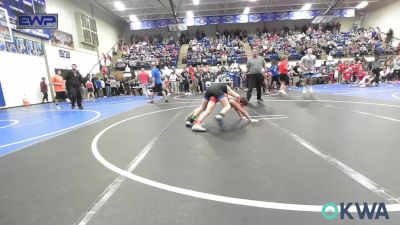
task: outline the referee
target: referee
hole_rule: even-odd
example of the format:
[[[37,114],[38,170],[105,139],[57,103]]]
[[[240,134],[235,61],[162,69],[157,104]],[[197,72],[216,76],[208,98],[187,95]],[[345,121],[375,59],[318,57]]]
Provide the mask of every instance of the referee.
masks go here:
[[[67,90],[68,90],[69,97],[71,100],[71,105],[72,109],[74,109],[76,104],[78,105],[79,109],[83,110],[82,101],[82,84],[84,80],[82,76],[77,69],[77,65],[75,64],[71,64],[72,70],[66,74],[65,78]]]
[[[248,59],[247,63],[247,67],[248,85],[247,99],[249,102],[252,94],[252,93],[253,88],[256,88],[257,94],[257,99],[259,102],[263,102],[261,95],[262,94],[261,90],[264,78],[262,75],[262,71],[265,66],[265,61],[263,57],[259,56],[257,50],[253,50],[252,55],[253,57]]]

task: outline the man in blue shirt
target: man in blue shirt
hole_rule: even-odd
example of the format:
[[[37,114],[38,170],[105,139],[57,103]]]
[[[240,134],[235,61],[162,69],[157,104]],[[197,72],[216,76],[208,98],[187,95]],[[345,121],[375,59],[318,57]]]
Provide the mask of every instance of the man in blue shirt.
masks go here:
[[[163,91],[161,76],[161,74],[160,70],[156,67],[156,63],[152,63],[152,68],[151,73],[152,77],[153,89],[153,94],[152,92],[150,103],[154,103],[153,99],[156,94],[161,93],[163,94],[165,102],[168,102],[167,96],[165,91]]]
[[[271,74],[271,80],[270,84],[268,88],[269,93],[271,93],[274,82],[276,82],[278,90],[280,86],[280,80],[278,68],[276,60],[271,62],[271,66],[268,70]]]

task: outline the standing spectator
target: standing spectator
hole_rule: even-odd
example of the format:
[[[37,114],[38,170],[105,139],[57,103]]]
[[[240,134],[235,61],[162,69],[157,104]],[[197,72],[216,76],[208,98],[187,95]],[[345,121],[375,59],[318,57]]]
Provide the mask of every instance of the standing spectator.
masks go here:
[[[394,79],[397,79],[395,80],[400,81],[400,55],[398,55],[393,61],[393,69]]]
[[[173,70],[170,76],[170,84],[172,93],[176,93],[180,91],[178,89],[177,76],[176,72],[173,68]]]
[[[100,85],[102,89],[101,88],[102,92],[102,95],[105,99],[107,97],[106,92],[107,92],[106,89],[104,78],[102,79],[100,79]]]
[[[186,71],[182,71],[181,75],[180,79],[181,77],[181,83],[180,81],[181,88],[180,86],[181,91],[185,93],[185,95],[188,95],[190,93],[189,90],[189,76],[187,72]]]
[[[142,93],[144,93],[148,100],[149,97],[148,90],[148,89],[150,77],[148,73],[143,69],[145,68],[141,68],[141,70],[138,76],[139,76],[139,80],[142,91]]]
[[[157,68],[155,63],[152,63],[152,71],[151,69],[153,88],[153,94],[152,92],[150,103],[154,103],[154,96],[157,94],[162,93],[163,97],[164,95],[165,102],[168,102],[167,96],[165,92],[163,90],[163,83],[161,79],[161,73],[159,69]]]
[[[49,102],[48,97],[48,84],[47,86],[45,79],[46,81],[45,77],[42,77],[42,80],[40,84],[40,89],[43,94],[42,102],[43,104],[46,99],[47,103]]]
[[[303,56],[301,60],[300,64],[303,69],[304,74],[304,79],[305,85],[303,89],[303,94],[306,94],[307,92],[307,88],[310,93],[314,92],[313,91],[312,86],[311,87],[312,83],[313,76],[315,72],[316,61],[317,57],[311,53],[313,53],[313,51],[310,47],[307,51],[307,55]]]
[[[196,77],[196,71],[195,69],[191,64],[188,69],[188,72],[190,76],[191,80],[191,85],[190,90],[193,94],[198,92],[198,79]]]
[[[256,88],[257,92],[257,99],[259,102],[263,102],[262,97],[261,99],[262,92],[261,88],[263,83],[264,78],[262,74],[262,70],[265,66],[265,61],[263,57],[259,56],[257,50],[253,50],[253,57],[248,59],[247,66],[247,70],[248,82],[247,100],[250,101],[252,93],[253,88]]]
[[[114,77],[112,77],[110,81],[110,84],[112,96],[116,96],[119,95],[118,88],[118,84]]]
[[[288,56],[284,55],[283,55],[279,64],[279,77],[281,85],[280,84],[280,89],[279,93],[283,95],[287,95],[286,90],[288,84],[289,86],[289,78],[288,74],[289,70],[288,69]]]
[[[111,82],[107,75],[104,75],[103,80],[105,85],[104,88],[105,86],[105,91],[104,96],[111,97],[111,89],[110,82]],[[104,89],[103,90],[104,92]]]
[[[66,84],[71,102],[71,106],[73,110],[75,107],[76,102],[79,108],[79,109],[83,109],[82,102],[82,84],[84,79],[77,69],[77,65],[75,64],[71,64],[72,70],[66,74],[65,78],[66,82]]]
[[[62,76],[61,75],[61,70],[57,70],[57,73],[53,76],[51,78],[51,83],[54,87],[55,93],[56,93],[55,97],[55,101],[57,109],[61,109],[58,103],[61,100],[66,100],[65,86],[65,82]]]
[[[268,88],[268,92],[271,93],[274,83],[274,81],[279,89],[281,85],[280,83],[279,74],[277,63],[276,61],[272,61],[271,64],[271,68],[270,66],[269,71],[271,74],[271,80],[270,84]]]
[[[94,93],[94,97],[97,98],[98,96],[98,90],[96,84],[95,86],[95,82],[96,78],[94,74],[92,74],[91,77],[91,81],[93,85]]]
[[[337,83],[340,84],[342,81],[343,73],[347,70],[346,61],[342,61],[344,62],[339,62],[338,69],[337,68],[338,74],[338,79]]]
[[[102,89],[103,89],[101,80],[96,77],[95,78],[94,83],[93,81],[95,88],[96,86],[97,93],[97,97],[101,97],[103,96],[103,92]]]
[[[94,91],[94,87],[93,83],[89,78],[89,81],[88,79],[86,83],[87,93],[87,101],[93,100],[94,102],[95,98]]]

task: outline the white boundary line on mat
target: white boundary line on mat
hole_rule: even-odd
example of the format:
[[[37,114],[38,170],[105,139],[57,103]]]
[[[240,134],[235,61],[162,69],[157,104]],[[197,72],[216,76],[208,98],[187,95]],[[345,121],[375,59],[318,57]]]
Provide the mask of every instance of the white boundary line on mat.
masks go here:
[[[13,126],[19,123],[19,121],[17,120],[0,120],[1,121],[8,121],[12,122],[9,124],[4,126],[0,126],[0,130],[1,129]]]
[[[308,205],[272,202],[244,199],[213,194],[197,191],[182,188],[162,183],[139,176],[134,174],[130,171],[119,168],[110,162],[101,155],[98,148],[98,143],[101,137],[109,130],[118,125],[134,119],[143,117],[162,112],[185,108],[192,106],[182,106],[184,107],[171,108],[169,109],[156,111],[128,118],[113,124],[107,127],[98,133],[93,140],[91,146],[94,157],[104,166],[110,170],[120,175],[141,183],[163,190],[196,198],[237,205],[271,209],[292,211],[311,212],[321,212],[323,205]],[[358,104],[375,105],[400,108],[400,106],[376,103],[344,101],[324,100],[301,100],[299,101],[320,102],[330,102],[345,103]],[[400,211],[400,204],[387,204],[386,207],[388,211],[395,212]],[[375,183],[360,183],[365,187],[371,187],[371,189],[376,187]],[[356,207],[351,207],[348,212],[356,212]],[[277,101],[283,101],[292,102],[297,100],[274,100]],[[368,179],[361,179],[360,182],[373,181]],[[307,146],[309,143],[304,142],[303,146]],[[341,165],[341,162],[337,161],[337,165]],[[399,202],[399,200],[394,198],[395,202]],[[146,155],[141,155],[142,160]],[[347,169],[347,166],[343,167]]]

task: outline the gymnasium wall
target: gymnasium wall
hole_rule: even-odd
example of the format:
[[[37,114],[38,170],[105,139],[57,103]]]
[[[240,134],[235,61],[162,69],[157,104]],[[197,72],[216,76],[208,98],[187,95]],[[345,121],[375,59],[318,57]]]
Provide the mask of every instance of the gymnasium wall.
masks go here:
[[[55,69],[69,69],[72,63],[76,63],[82,75],[86,75],[98,61],[98,54],[101,58],[101,53],[106,52],[118,41],[119,37],[125,29],[126,23],[115,16],[110,15],[108,11],[96,5],[91,8],[90,1],[70,0],[47,0],[47,13],[58,13],[59,19],[59,30],[69,33],[73,35],[75,48],[74,50],[60,48],[50,45],[49,41],[42,41],[45,51],[45,56],[40,57],[6,52],[0,52],[0,60],[2,67],[2,73],[0,73],[0,80],[5,101],[7,107],[21,106],[24,94],[28,98],[31,104],[40,103],[42,95],[39,86],[42,77],[46,77],[46,81],[48,82]],[[74,13],[78,11],[96,18],[99,40],[100,45],[98,49],[79,43]],[[15,37],[20,37],[31,40],[40,42],[40,39],[13,32]],[[70,52],[70,58],[62,58],[59,54],[59,50],[64,50]],[[92,72],[93,73],[100,71],[97,65]],[[48,61],[48,67],[46,67],[46,58]],[[49,94],[49,101],[53,97]]]
[[[70,52],[70,58],[63,58],[59,56],[59,50],[64,50],[64,49],[50,45],[46,45],[46,55],[48,62],[49,69],[50,75],[54,75],[56,69],[65,69],[70,70],[72,64],[76,64],[81,74],[85,76],[93,67],[93,71],[91,73],[95,74],[100,71],[98,66],[92,67],[98,62],[97,53],[84,52],[65,50]]]
[[[97,52],[96,48],[78,42],[78,37],[74,12],[80,12],[93,17],[96,19],[99,39],[99,45],[98,49],[100,54],[107,51],[118,41],[118,36],[125,30],[125,24],[120,19],[115,16],[110,15],[110,13],[104,9],[96,5],[93,5],[93,15],[91,8],[90,1],[68,0],[47,0],[47,13],[58,13],[59,23],[59,30],[72,34],[74,39],[75,49],[78,51],[93,52]]]
[[[22,101],[25,95],[29,100],[31,104],[41,103],[42,95],[40,91],[40,87],[41,77],[47,77],[47,72],[45,62],[45,58],[42,56],[34,56],[4,52],[0,52],[0,59],[2,71],[0,74],[0,79],[3,93],[6,105],[5,107],[13,107],[23,105]],[[51,101],[51,95],[49,99]]]
[[[391,1],[391,3],[386,4],[382,4],[386,1],[383,1],[379,3],[383,5],[383,6],[375,10],[367,11],[363,20],[363,27],[380,27],[382,32],[387,33],[390,28],[393,29],[395,37],[400,38],[400,28],[399,17],[400,1]]]

